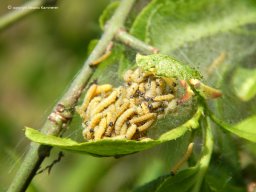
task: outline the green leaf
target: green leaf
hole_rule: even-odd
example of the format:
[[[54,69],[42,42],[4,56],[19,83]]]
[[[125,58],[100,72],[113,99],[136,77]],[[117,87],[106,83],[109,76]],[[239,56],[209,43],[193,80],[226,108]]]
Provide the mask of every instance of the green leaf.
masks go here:
[[[164,192],[168,191],[183,192],[190,192],[195,183],[197,172],[198,174],[198,167],[192,167],[179,172],[179,173],[174,176],[170,175],[171,174],[163,176],[162,176],[142,186],[135,189],[134,192]]]
[[[136,64],[143,69],[147,71],[151,71],[153,72],[158,76],[162,76],[171,78],[175,78],[184,80],[188,80],[193,78],[198,79],[202,78],[201,77],[200,73],[194,69],[174,59],[167,55],[159,54],[154,54],[146,56],[145,56],[138,54],[136,56]]]
[[[256,69],[252,69],[239,67],[235,72],[233,75],[233,86],[236,94],[240,99],[244,101],[248,101],[254,97],[255,97],[256,93]]]
[[[256,115],[250,117],[234,125],[230,125],[219,119],[215,116],[212,114],[211,113],[211,117],[215,123],[216,123],[221,127],[237,135],[238,136],[248,140],[252,142],[256,142]]]
[[[26,137],[35,142],[40,143],[46,145],[55,146],[63,149],[75,151],[77,152],[88,153],[101,156],[109,156],[122,155],[129,154],[148,149],[155,146],[160,144],[180,137],[185,134],[185,132],[195,127],[196,123],[199,119],[203,112],[201,107],[199,107],[196,113],[192,118],[182,125],[174,129],[170,130],[170,134],[168,132],[158,139],[156,140],[148,140],[136,141],[132,140],[108,139],[104,139],[97,141],[92,141],[79,143],[71,139],[67,138],[62,138],[54,136],[44,134],[36,130],[27,127],[25,133]]]
[[[230,166],[228,164],[220,165],[222,166],[218,165],[214,164],[216,165],[211,166],[210,167],[204,181],[203,186],[204,188],[200,190],[205,191],[213,191],[224,192],[228,191],[237,192],[246,192],[245,187],[241,186],[241,180],[239,181],[235,181],[233,177],[230,174],[231,171],[232,173],[232,170],[228,170],[230,171],[225,170],[225,165],[228,166]],[[217,162],[219,161],[215,160],[214,162]],[[207,188],[208,188],[208,190],[204,189]],[[240,186],[239,184],[240,182]]]
[[[242,25],[255,22],[256,18],[255,3],[252,1],[247,1],[239,0],[235,1],[229,0],[221,1],[223,0],[217,0],[209,1],[205,0],[193,1],[194,0],[182,1],[156,0],[150,3],[141,13],[137,18],[130,31],[132,35],[134,35],[143,40],[161,49],[161,52],[167,53],[189,42],[196,41],[204,37],[211,36],[217,33],[228,31]]]

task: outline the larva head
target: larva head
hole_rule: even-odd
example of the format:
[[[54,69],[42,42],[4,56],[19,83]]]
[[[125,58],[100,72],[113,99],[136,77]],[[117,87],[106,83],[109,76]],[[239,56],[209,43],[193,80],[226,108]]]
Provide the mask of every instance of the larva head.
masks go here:
[[[201,79],[201,77],[200,73],[196,70],[187,65],[183,64],[183,63],[176,60],[167,55],[159,54],[154,54],[145,56],[138,54],[136,56],[136,61],[137,65],[143,69],[143,70],[148,71],[154,72],[155,75],[164,77],[180,79],[181,80],[188,80],[193,78],[196,79]]]

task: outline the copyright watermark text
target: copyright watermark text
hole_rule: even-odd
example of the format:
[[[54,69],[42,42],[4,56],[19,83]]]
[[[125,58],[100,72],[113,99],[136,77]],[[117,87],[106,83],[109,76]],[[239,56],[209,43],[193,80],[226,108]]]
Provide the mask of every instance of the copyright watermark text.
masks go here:
[[[12,10],[20,10],[35,9],[50,10],[55,10],[60,8],[57,6],[15,6],[9,5],[8,4],[7,9]]]

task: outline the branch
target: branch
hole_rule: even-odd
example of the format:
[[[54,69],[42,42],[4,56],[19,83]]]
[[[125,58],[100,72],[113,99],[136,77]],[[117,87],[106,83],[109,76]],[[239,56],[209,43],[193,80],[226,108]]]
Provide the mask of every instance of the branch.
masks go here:
[[[137,1],[133,0],[123,0],[108,23],[106,29],[99,42],[86,61],[83,67],[70,86],[70,87],[54,108],[41,130],[44,133],[50,135],[59,135],[64,129],[70,121],[72,117],[74,108],[80,95],[93,71],[89,66],[92,62],[101,56],[104,52],[106,48],[113,38],[119,28],[122,28],[126,18],[133,5]],[[35,175],[40,165],[43,161],[45,157],[49,156],[50,151],[52,147],[40,145],[32,142],[29,150],[8,190],[10,192],[16,192],[25,191],[27,187]]]

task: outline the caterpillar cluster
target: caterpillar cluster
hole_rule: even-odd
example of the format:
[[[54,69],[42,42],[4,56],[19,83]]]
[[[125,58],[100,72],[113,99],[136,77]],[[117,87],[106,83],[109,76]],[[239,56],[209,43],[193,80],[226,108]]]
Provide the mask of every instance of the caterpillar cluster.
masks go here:
[[[100,85],[94,84],[90,86],[86,94],[83,102],[81,106],[77,107],[77,112],[81,117],[83,121],[83,135],[86,140],[97,140],[105,138],[115,138],[139,140],[145,137],[148,129],[158,118],[162,118],[167,113],[175,108],[177,104],[177,99],[175,98],[176,88],[176,84],[173,79],[161,77],[156,77],[151,73],[142,71],[140,68],[133,70],[128,70],[124,75],[124,85],[116,88],[109,84]]]

